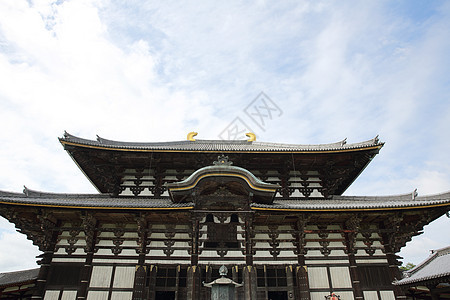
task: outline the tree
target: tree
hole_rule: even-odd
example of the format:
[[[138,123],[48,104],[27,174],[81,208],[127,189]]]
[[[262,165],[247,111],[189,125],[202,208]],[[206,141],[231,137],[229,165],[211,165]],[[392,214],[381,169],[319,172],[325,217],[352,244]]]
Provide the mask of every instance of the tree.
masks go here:
[[[400,268],[400,270],[405,271],[406,271],[410,270],[416,266],[417,265],[415,265],[412,263],[408,262],[406,265],[402,265]]]

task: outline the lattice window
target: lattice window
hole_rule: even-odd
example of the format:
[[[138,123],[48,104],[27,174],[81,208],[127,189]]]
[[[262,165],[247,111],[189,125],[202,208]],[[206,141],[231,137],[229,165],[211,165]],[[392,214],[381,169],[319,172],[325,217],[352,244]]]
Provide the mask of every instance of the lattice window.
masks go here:
[[[361,288],[377,288],[392,287],[390,278],[389,273],[389,266],[358,266],[357,268],[361,286]]]
[[[175,287],[176,285],[176,278],[177,272],[176,268],[165,268],[159,267],[157,271],[156,286],[159,287]]]
[[[287,276],[285,268],[267,267],[265,268],[257,268],[257,286],[260,287],[265,287],[263,286],[272,287],[286,287],[287,285]]]
[[[54,264],[50,266],[49,275],[47,282],[48,286],[55,286],[76,287],[79,285],[82,267],[83,267],[83,264],[76,264],[70,263],[72,264]]]

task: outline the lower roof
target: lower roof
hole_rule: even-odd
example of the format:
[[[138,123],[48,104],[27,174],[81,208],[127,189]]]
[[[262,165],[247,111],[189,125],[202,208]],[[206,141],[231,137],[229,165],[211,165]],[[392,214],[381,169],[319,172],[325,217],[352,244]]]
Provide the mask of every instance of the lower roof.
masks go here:
[[[424,261],[418,265],[414,268],[404,273],[406,277],[392,284],[397,285],[420,285],[427,281],[441,279],[450,280],[450,246],[444,248],[437,250],[432,251],[432,254]]]
[[[22,284],[31,282],[37,279],[39,271],[39,268],[35,268],[37,269],[32,269],[12,272],[2,273],[0,273],[0,288],[10,287],[11,286],[22,285]]]
[[[450,192],[426,196],[415,196],[415,193],[409,194],[386,196],[332,196],[331,199],[306,199],[290,200],[276,198],[272,204],[263,204],[255,203],[251,204],[251,208],[255,210],[308,211],[355,211],[378,210],[396,210],[415,209],[437,207],[450,207]],[[173,203],[169,197],[152,198],[138,197],[113,197],[108,194],[69,194],[47,193],[25,189],[23,193],[15,193],[0,191],[0,204],[26,206],[89,209],[100,209],[145,210],[160,209],[158,210],[175,209],[193,209],[195,204],[191,202],[185,203]]]

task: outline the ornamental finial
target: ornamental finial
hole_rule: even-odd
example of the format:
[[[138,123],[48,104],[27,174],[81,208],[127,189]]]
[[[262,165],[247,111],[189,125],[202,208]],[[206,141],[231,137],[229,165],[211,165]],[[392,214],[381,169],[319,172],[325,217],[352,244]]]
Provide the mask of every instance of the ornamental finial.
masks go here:
[[[195,132],[189,132],[187,135],[187,140],[190,141],[195,141],[194,137],[199,133]]]
[[[230,161],[229,160],[228,156],[222,155],[220,156],[218,156],[218,160],[213,162],[214,165],[219,166],[230,166],[234,163]]]
[[[256,135],[254,133],[250,132],[245,134],[247,135],[246,136],[250,138],[247,140],[249,142],[256,141]]]
[[[225,265],[222,265],[219,269],[219,275],[222,276],[226,276],[228,272],[228,270]]]

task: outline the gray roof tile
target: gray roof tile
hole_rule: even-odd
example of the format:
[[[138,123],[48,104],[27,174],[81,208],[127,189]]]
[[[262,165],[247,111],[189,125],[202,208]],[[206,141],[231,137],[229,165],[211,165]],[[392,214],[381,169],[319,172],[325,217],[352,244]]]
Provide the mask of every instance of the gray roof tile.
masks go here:
[[[188,208],[193,206],[193,203],[173,203],[169,197],[152,198],[144,197],[113,197],[107,194],[67,194],[49,193],[41,192],[25,189],[24,193],[13,193],[0,191],[0,202],[10,204],[24,205],[74,207],[95,208],[123,208],[134,209],[157,208]],[[450,205],[450,192],[440,194],[413,198],[413,194],[408,194],[388,196],[374,196],[370,197],[366,196],[334,196],[330,199],[285,199],[275,198],[273,204],[260,204],[254,203],[251,207],[258,208],[305,210],[333,210],[358,209],[362,210],[371,209],[396,208],[410,208],[423,207],[435,205]]]
[[[405,273],[406,277],[398,281],[394,282],[394,285],[407,285],[416,283],[420,283],[424,281],[450,276],[450,245],[448,247],[436,250],[423,262]]]
[[[291,200],[275,199],[272,205],[260,204],[253,204],[252,207],[259,208],[306,210],[322,209],[326,210],[341,209],[370,209],[393,208],[402,208],[428,206],[431,205],[450,204],[450,192],[440,194],[413,198],[413,194],[407,194],[387,196],[334,196],[330,199],[311,199]]]
[[[12,272],[2,273],[0,273],[0,287],[5,287],[23,283],[35,280],[37,277],[39,272],[39,268],[34,269],[26,270]]]
[[[64,136],[59,140],[63,143],[72,143],[82,145],[106,148],[144,150],[188,151],[239,151],[286,152],[291,152],[300,151],[304,152],[348,150],[366,148],[385,145],[376,137],[364,142],[348,144],[343,140],[335,143],[312,145],[288,144],[261,142],[249,142],[245,140],[200,140],[192,141],[154,142],[149,143],[131,142],[122,142],[110,140],[99,137],[95,140],[84,139],[77,137],[65,132]]]
[[[109,208],[113,209],[118,208],[138,209],[153,208],[169,209],[174,208],[188,208],[193,206],[193,203],[173,203],[169,197],[154,198],[140,197],[113,197],[107,194],[69,194],[49,193],[34,191],[27,189],[25,189],[24,193],[13,193],[0,191],[0,202],[11,204],[24,205],[49,206],[54,206],[72,208],[80,207],[81,208]]]

